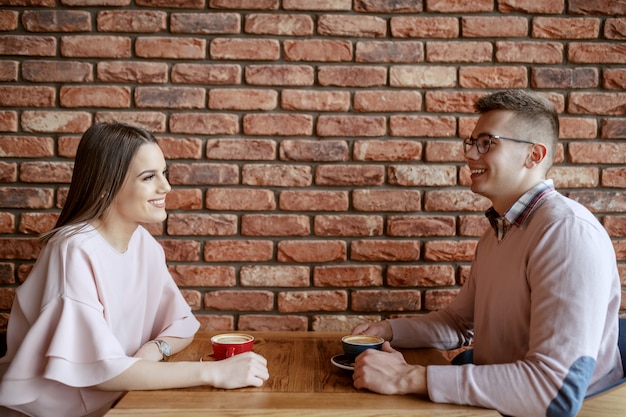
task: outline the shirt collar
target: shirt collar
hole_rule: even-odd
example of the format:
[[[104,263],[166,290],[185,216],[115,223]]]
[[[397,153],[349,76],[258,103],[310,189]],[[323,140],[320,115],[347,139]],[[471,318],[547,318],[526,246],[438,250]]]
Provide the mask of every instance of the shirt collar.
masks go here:
[[[520,227],[529,216],[540,201],[549,194],[555,191],[554,185],[552,179],[547,179],[537,185],[522,195],[506,212],[502,217],[492,206],[485,214],[500,241],[501,241],[513,225]]]

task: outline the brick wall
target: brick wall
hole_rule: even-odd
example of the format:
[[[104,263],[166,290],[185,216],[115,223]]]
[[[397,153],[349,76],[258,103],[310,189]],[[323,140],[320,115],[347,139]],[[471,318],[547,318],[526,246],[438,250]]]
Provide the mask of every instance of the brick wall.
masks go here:
[[[560,110],[562,139],[551,175],[560,191],[590,208],[600,218],[613,239],[623,285],[626,279],[626,2],[614,0],[0,0],[0,24],[0,326],[5,326],[16,286],[25,279],[40,249],[36,235],[51,228],[64,201],[79,136],[94,122],[118,120],[141,125],[156,134],[169,162],[173,191],[168,199],[169,219],[151,230],[165,249],[172,274],[206,329],[346,330],[359,321],[440,309],[453,298],[467,275],[475,244],[487,223],[482,214],[489,201],[470,193],[460,138],[468,136],[476,120],[471,104],[480,96],[502,88],[532,88],[546,95]]]

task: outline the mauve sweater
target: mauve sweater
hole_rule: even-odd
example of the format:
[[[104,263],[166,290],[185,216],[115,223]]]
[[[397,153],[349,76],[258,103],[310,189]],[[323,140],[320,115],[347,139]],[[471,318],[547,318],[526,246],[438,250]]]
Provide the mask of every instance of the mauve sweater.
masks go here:
[[[606,230],[586,208],[556,192],[552,192],[538,203],[531,214],[519,227],[513,226],[500,242],[491,228],[480,238],[469,278],[451,304],[441,310],[423,316],[390,320],[393,332],[392,346],[401,347],[434,347],[442,349],[452,349],[474,343],[474,364],[458,366],[428,366],[427,371],[428,393],[431,401],[479,406],[496,409],[509,416],[576,416],[585,396],[613,384],[623,376],[617,341],[621,289],[614,249]]]

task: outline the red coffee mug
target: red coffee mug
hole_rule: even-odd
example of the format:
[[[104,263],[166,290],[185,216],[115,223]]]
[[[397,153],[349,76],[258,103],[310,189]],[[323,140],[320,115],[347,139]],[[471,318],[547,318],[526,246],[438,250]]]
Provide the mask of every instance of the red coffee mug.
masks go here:
[[[252,351],[254,341],[254,337],[250,335],[241,333],[226,333],[213,336],[211,340],[213,351],[212,356],[217,360],[222,360],[244,352]]]

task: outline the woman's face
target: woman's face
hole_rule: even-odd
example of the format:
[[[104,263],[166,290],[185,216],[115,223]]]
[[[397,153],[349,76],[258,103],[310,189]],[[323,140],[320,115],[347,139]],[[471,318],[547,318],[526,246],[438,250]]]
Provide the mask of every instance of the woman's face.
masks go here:
[[[140,146],[130,166],[123,184],[108,210],[107,217],[111,220],[126,223],[133,228],[142,223],[151,223],[160,222],[166,219],[165,200],[166,195],[171,189],[166,177],[167,171],[166,163],[163,154],[158,145],[154,144],[145,144]]]

